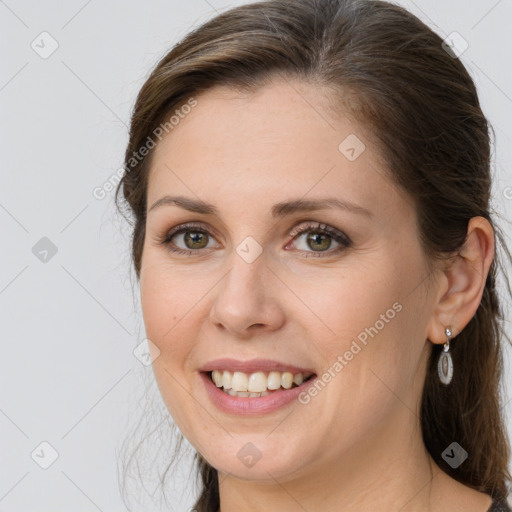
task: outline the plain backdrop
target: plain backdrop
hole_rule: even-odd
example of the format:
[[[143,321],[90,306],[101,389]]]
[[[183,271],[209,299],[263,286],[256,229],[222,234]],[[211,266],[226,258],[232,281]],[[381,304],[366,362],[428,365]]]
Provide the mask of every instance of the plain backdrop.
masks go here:
[[[231,6],[248,2],[216,0],[152,0],[145,2],[110,0],[34,1],[0,0],[0,227],[0,511],[9,512],[115,512],[125,510],[119,486],[119,450],[126,433],[136,421],[147,382],[151,388],[152,370],[137,359],[132,351],[145,339],[137,287],[130,266],[128,228],[114,211],[111,193],[96,199],[93,189],[104,186],[122,165],[131,109],[137,92],[155,64],[189,30]],[[512,73],[510,64],[512,4],[511,0],[417,0],[400,2],[445,37],[457,31],[469,45],[461,57],[477,83],[483,108],[494,127],[497,139],[493,165],[495,174],[494,207],[504,215],[512,218]],[[185,454],[178,473],[167,481],[172,502],[161,510],[185,511],[192,506],[195,494]],[[512,412],[509,350],[507,354],[507,401],[505,408],[510,433]],[[158,496],[158,481],[145,483],[148,495]],[[505,304],[509,335],[512,315],[509,303]],[[151,502],[138,510],[158,510],[159,504]],[[142,498],[143,490],[134,488],[131,496]],[[505,225],[508,242],[512,231]],[[157,438],[149,447],[159,447]]]

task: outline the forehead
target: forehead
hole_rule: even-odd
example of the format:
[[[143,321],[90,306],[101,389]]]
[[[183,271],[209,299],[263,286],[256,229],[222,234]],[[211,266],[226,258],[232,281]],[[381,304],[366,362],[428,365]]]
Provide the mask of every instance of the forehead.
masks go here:
[[[297,81],[276,80],[270,84],[247,92],[225,86],[217,86],[206,91],[195,98],[197,105],[186,114],[157,147],[155,158],[170,147],[184,150],[179,152],[182,158],[187,151],[189,157],[206,156],[214,151],[217,157],[244,157],[258,148],[273,149],[272,155],[265,151],[260,158],[269,160],[273,156],[281,155],[286,152],[295,154],[303,148],[302,154],[310,153],[314,146],[325,149],[330,148],[330,153],[338,154],[337,141],[346,130],[355,130],[355,126],[349,126],[348,120],[333,117],[329,107],[329,99],[326,89]],[[195,152],[190,153],[195,144]]]
[[[383,208],[393,206],[397,192],[386,177],[379,153],[375,149],[367,129],[342,114],[334,115],[330,105],[330,98],[326,89],[296,81],[282,80],[262,87],[251,92],[243,92],[227,87],[215,87],[194,98],[198,102],[162,140],[154,150],[148,189],[148,206],[165,193],[192,195],[212,203],[229,201],[234,211],[256,204],[269,206],[280,200],[299,197],[310,198],[338,195],[362,205],[371,205],[378,200]]]

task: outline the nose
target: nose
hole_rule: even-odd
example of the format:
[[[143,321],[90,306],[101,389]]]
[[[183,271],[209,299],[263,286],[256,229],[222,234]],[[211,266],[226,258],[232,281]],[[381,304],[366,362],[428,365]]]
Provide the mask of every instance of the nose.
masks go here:
[[[277,330],[284,324],[285,316],[282,306],[279,302],[279,281],[271,269],[267,268],[267,263],[263,253],[253,262],[249,263],[234,252],[231,267],[215,289],[217,294],[210,312],[210,320],[217,328],[228,332],[238,338],[246,339],[257,333]]]

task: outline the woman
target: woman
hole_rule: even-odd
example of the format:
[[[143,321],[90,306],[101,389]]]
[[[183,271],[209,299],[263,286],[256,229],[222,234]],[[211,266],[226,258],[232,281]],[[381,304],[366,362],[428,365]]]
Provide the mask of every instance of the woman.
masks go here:
[[[191,33],[164,57],[140,90],[133,114],[121,190],[134,216],[132,256],[140,287],[145,329],[154,353],[153,369],[164,403],[182,433],[195,448],[202,487],[194,511],[454,511],[510,510],[505,502],[510,475],[507,469],[509,450],[499,400],[503,337],[496,286],[497,240],[511,257],[490,214],[490,145],[487,121],[481,110],[473,82],[453,48],[409,12],[391,3],[368,0],[272,0],[227,10]]]

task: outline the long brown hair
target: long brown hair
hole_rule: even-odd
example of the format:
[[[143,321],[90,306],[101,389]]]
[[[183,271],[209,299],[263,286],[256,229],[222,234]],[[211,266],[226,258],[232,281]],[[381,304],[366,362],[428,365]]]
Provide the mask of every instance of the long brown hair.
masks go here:
[[[161,59],[139,92],[133,112],[125,162],[126,171],[116,191],[116,204],[121,190],[133,219],[132,260],[139,279],[145,232],[146,199],[151,152],[144,158],[133,158],[174,111],[213,85],[227,85],[251,91],[269,82],[277,74],[330,88],[334,104],[355,118],[376,137],[391,179],[409,194],[416,211],[421,243],[430,262],[459,251],[466,240],[468,221],[475,216],[485,217],[495,229],[496,243],[508,260],[512,260],[502,234],[491,218],[491,153],[490,126],[480,107],[474,83],[460,59],[448,50],[441,37],[408,11],[396,5],[376,0],[269,0],[229,9],[194,30]],[[444,471],[463,484],[496,497],[506,497],[511,476],[507,468],[510,449],[500,405],[503,341],[508,338],[503,328],[503,307],[496,288],[497,273],[501,260],[498,250],[485,282],[485,290],[477,312],[452,346],[452,354],[456,371],[452,383],[446,388],[438,380],[435,366],[441,345],[433,345],[421,403],[421,424],[425,446],[434,460]],[[196,453],[202,487],[195,509],[201,512],[216,512],[219,506],[218,472]],[[469,453],[469,458],[455,470],[440,455],[455,440]]]

